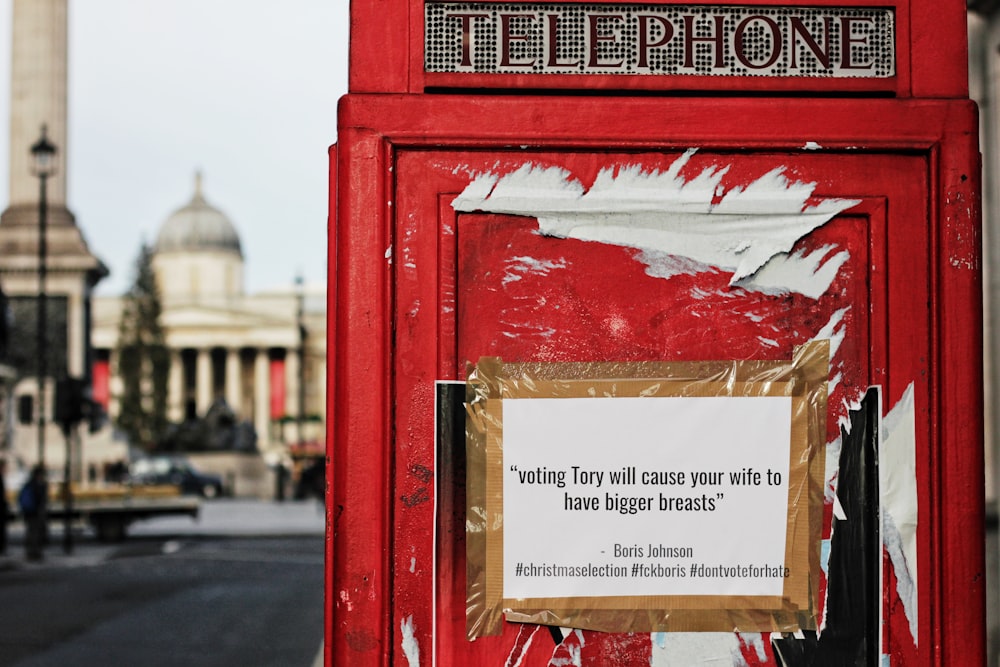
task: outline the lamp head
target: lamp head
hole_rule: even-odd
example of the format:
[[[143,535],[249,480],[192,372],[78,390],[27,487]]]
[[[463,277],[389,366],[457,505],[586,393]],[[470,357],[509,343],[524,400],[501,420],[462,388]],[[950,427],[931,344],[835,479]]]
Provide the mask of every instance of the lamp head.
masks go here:
[[[43,177],[52,175],[55,171],[55,157],[57,150],[56,146],[47,138],[47,127],[43,124],[41,130],[41,137],[31,147],[30,151],[32,155],[32,171],[36,176]]]

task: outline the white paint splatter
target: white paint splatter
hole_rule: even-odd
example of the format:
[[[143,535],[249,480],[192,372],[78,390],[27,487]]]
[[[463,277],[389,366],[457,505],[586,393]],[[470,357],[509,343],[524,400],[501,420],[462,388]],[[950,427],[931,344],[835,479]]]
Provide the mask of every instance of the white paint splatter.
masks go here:
[[[693,148],[673,162],[666,172],[647,172],[635,165],[602,169],[589,191],[565,169],[527,164],[502,177],[492,173],[477,176],[451,204],[456,211],[483,211],[535,217],[543,235],[612,244],[642,250],[638,259],[653,259],[648,272],[661,278],[696,269],[693,264],[665,266],[664,256],[672,256],[734,272],[730,284],[734,286],[751,277],[776,256],[789,253],[797,240],[830,220],[835,215],[859,202],[855,200],[828,199],[807,207],[816,183],[790,182],[784,175],[784,167],[776,168],[746,186],[726,190],[718,203],[712,203],[729,167],[709,166],[689,181],[679,174],[695,152]],[[814,295],[822,279],[837,271],[836,257],[821,264],[816,251],[807,257],[795,256],[778,260],[781,268],[773,268],[769,288],[776,288],[777,279],[784,290]]]
[[[415,573],[416,563],[416,559],[415,557],[411,557],[411,562],[409,570],[411,573]]]
[[[419,667],[420,661],[419,652],[419,646],[414,633],[414,629],[413,616],[411,615],[400,622],[400,628],[402,636],[401,643],[401,647],[408,663],[409,667]]]
[[[348,612],[353,611],[353,604],[349,597],[349,593],[345,590],[340,590],[340,598],[341,604],[345,606]]]
[[[720,667],[740,667],[748,665],[743,657],[738,635],[731,633],[694,633],[660,632],[651,634],[652,649],[649,667],[690,667],[694,665],[716,665]]]
[[[803,147],[804,150],[819,150],[823,147],[820,144],[814,141],[807,141]]]
[[[879,456],[879,480],[883,520],[882,525],[883,541],[892,562],[897,581],[897,589],[909,623],[914,645],[918,643],[917,588],[918,581],[917,558],[917,498],[915,462],[916,440],[914,389],[912,382],[905,391],[899,401],[883,419]]]

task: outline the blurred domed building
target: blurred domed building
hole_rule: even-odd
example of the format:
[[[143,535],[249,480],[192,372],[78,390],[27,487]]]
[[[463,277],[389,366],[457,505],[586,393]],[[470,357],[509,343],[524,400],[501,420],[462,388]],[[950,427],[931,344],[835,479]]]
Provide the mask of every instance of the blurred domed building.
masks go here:
[[[243,294],[243,257],[238,233],[226,215],[208,203],[202,194],[201,173],[195,177],[195,189],[191,201],[170,215],[159,231],[155,246],[155,265],[162,299],[167,303],[212,301],[222,302]]]
[[[240,494],[266,494],[272,487],[263,462],[273,467],[278,461],[303,463],[322,455],[325,424],[326,302],[325,286],[308,287],[290,279],[288,287],[251,295],[244,293],[244,261],[239,234],[231,220],[204,197],[201,174],[196,175],[191,200],[168,216],[161,227],[153,246],[152,265],[161,297],[161,320],[171,357],[166,415],[173,424],[182,425],[219,417],[244,427],[238,432],[255,434],[256,442],[243,436],[230,441],[188,442],[188,453],[204,468],[224,475]],[[117,375],[117,346],[122,303],[121,297],[94,298],[92,341],[94,349],[93,384],[95,399],[105,404],[112,418],[117,414],[122,383]]]

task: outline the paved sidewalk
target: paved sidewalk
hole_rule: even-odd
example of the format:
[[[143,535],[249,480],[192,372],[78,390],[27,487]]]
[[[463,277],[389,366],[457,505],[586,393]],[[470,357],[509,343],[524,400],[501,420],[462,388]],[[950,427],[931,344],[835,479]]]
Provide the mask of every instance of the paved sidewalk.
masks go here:
[[[50,523],[50,540],[42,562],[27,562],[24,553],[24,528],[18,521],[9,526],[8,551],[0,557],[0,572],[13,569],[44,569],[58,567],[84,567],[96,565],[117,554],[128,552],[133,555],[145,550],[152,554],[172,547],[170,542],[162,543],[158,539],[171,540],[187,537],[210,536],[237,537],[270,537],[312,535],[323,535],[325,527],[325,508],[315,500],[278,502],[247,499],[213,499],[202,502],[199,518],[165,516],[135,522],[128,528],[128,536],[122,543],[103,543],[96,540],[93,530],[78,524],[73,527],[73,550],[68,555],[64,549],[64,523],[57,521]]]
[[[129,529],[129,536],[187,536],[196,535],[241,536],[323,535],[325,525],[325,507],[314,500],[274,502],[270,501],[235,499],[215,499],[203,501],[199,518],[195,520],[188,517],[161,517],[133,523]]]

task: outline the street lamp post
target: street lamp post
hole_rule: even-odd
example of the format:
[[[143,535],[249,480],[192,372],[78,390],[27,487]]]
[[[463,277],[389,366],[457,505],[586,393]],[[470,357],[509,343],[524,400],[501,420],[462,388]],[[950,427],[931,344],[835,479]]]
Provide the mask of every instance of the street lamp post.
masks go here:
[[[55,173],[55,162],[56,146],[48,140],[46,127],[43,123],[39,140],[31,146],[32,164],[32,171],[39,179],[39,201],[38,210],[39,222],[38,257],[38,283],[36,351],[38,394],[37,418],[38,428],[38,464],[44,466],[45,448],[45,380],[47,373],[46,363],[47,299],[46,289],[47,267],[47,236],[46,232],[47,214],[47,179]]]

